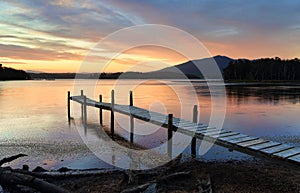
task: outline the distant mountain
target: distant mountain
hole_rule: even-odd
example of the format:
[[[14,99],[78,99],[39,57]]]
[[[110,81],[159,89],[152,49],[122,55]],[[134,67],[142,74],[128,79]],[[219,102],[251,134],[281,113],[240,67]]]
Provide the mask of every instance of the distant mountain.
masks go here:
[[[235,61],[235,60],[226,56],[222,56],[218,55],[213,57],[215,60],[221,71],[223,72],[223,71],[229,64],[231,62]]]
[[[26,73],[45,73],[41,71],[31,70],[25,70]]]
[[[211,58],[207,58],[196,60],[189,61],[175,66],[165,68],[161,70],[156,71],[154,72],[161,73],[177,73],[179,72],[184,74],[188,77],[192,77],[203,78],[203,77],[199,69],[200,66],[204,67],[206,65],[211,65],[214,61],[217,64],[221,72],[230,64],[228,63],[235,61],[235,60],[225,56],[222,56],[218,55]]]
[[[101,73],[100,78],[98,73],[82,73],[78,74],[72,73],[44,73],[28,71],[28,73],[32,79],[72,79],[76,78],[85,79],[119,79],[117,78],[124,79],[183,79],[187,78],[194,79],[204,78],[198,68],[201,66],[205,68],[205,64],[208,67],[213,65],[211,64],[215,63],[219,66],[221,73],[228,66],[231,61],[236,61],[228,57],[219,55],[209,58],[202,59],[190,61],[178,65],[165,68],[155,71],[142,73],[140,72],[129,72],[121,73],[123,72],[113,73]],[[216,78],[220,78],[217,75]]]
[[[2,67],[2,64],[0,64],[0,79],[1,81],[6,80],[29,80],[30,78],[30,77],[25,71],[21,70],[17,70],[12,68]]]

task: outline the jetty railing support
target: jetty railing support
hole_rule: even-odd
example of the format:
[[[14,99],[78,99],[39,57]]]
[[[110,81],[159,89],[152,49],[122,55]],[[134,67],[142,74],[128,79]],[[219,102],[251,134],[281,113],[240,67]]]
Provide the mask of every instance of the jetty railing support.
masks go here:
[[[71,117],[70,114],[70,91],[68,91],[67,98],[67,107],[68,119],[69,124],[70,122]]]
[[[84,111],[83,104],[81,104],[81,114],[82,122],[84,119]],[[81,91],[81,97],[83,97],[84,96],[83,91],[82,89]]]
[[[84,115],[83,120],[84,118],[84,126],[88,125],[87,124],[87,106],[86,102],[87,98],[84,94],[84,106],[83,104]]]
[[[102,128],[103,122],[103,113],[102,108],[100,105],[99,112],[100,125]],[[99,95],[99,102],[102,103],[102,95]]]
[[[134,139],[134,118],[130,113],[130,142],[133,143]],[[129,93],[129,102],[130,106],[129,109],[132,105],[133,107],[133,94],[131,90]]]
[[[131,90],[129,93],[129,100],[130,106],[133,106],[133,92]]]
[[[114,90],[112,90],[111,93],[111,132],[112,140],[114,140],[114,102],[115,104],[114,95]]]
[[[191,153],[192,157],[196,157],[196,139],[197,138],[193,137],[191,143]],[[196,123],[197,123],[198,119],[198,106],[196,105],[194,105],[193,112],[193,122]]]
[[[168,117],[168,145],[167,147],[168,155],[171,159],[172,157],[172,145],[173,129],[173,114],[169,114]]]

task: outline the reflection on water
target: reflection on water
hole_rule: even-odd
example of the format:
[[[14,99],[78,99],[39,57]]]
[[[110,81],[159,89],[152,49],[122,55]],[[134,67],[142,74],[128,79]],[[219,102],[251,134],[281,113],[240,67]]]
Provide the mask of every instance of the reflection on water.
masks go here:
[[[12,163],[17,167],[25,163],[31,166],[42,165],[46,168],[57,168],[63,166],[78,168],[103,167],[111,167],[94,156],[83,143],[74,125],[68,126],[66,111],[66,93],[73,88],[73,80],[60,80],[56,81],[22,81],[0,82],[0,158],[22,152],[30,156]],[[289,86],[277,85],[259,85],[227,84],[226,89],[227,113],[223,128],[239,131],[246,134],[258,136],[277,141],[293,144],[300,146],[300,123],[299,119],[300,107],[300,86],[294,85]],[[157,81],[146,81],[134,89],[134,105],[166,114],[173,113],[175,117],[179,117],[192,121],[192,110],[194,103],[191,89],[185,81],[169,81],[167,85]],[[128,95],[123,93],[131,85],[136,84],[136,80],[126,80],[119,82],[117,89],[114,80],[100,80],[95,88],[88,80],[81,80],[78,85],[84,90],[95,89],[95,92],[88,93],[88,97],[98,99],[98,95],[102,93],[104,101],[110,101],[110,90],[115,87],[116,103],[128,104]],[[135,131],[143,134],[146,130],[155,131],[148,135],[134,135],[134,142],[146,148],[156,147],[166,140],[166,130],[142,121],[135,120]],[[208,123],[211,111],[211,103],[210,92],[205,82],[195,81],[193,83],[199,105],[199,121]],[[208,153],[198,158],[203,160],[240,159],[249,157],[235,152],[231,153],[225,148],[214,146]],[[129,140],[129,118],[121,115],[116,115],[116,133]],[[98,109],[88,108],[88,122],[90,126],[87,131],[88,135],[97,135],[97,129],[99,125]],[[110,125],[110,114],[105,111],[103,119],[105,127]],[[74,116],[77,104],[72,102],[71,107]],[[183,98],[185,102],[184,106],[180,105]],[[218,87],[218,81],[213,86]],[[185,152],[190,152],[189,146]]]
[[[267,104],[269,103],[275,105],[279,105],[283,103],[287,103],[298,104],[300,103],[300,87],[298,86],[255,86],[251,85],[251,86],[236,85],[234,86],[227,86],[227,96],[236,101],[228,101],[233,103],[240,104],[247,103],[248,100],[251,100],[251,98],[255,97],[257,101],[257,104],[263,104],[261,103]]]
[[[300,124],[298,119],[298,115],[300,108],[300,86],[286,86],[278,85],[280,86],[270,85],[263,86],[255,85],[235,85],[226,87],[227,95],[227,102],[228,106],[225,127],[231,127],[235,129],[249,134],[261,136],[275,140],[299,144]]]

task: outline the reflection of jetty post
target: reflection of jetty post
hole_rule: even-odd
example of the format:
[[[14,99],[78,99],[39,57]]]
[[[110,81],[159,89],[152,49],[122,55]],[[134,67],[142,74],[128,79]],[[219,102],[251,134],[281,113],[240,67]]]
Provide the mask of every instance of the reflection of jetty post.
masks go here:
[[[130,142],[133,143],[134,137],[134,119],[131,113],[130,116]],[[133,94],[131,90],[129,93],[129,102],[130,106],[129,108],[133,106]]]
[[[81,110],[82,122],[84,126],[85,127],[86,127],[87,121],[87,97],[83,94],[83,90],[81,90],[81,96],[83,99],[83,103],[81,105]]]
[[[168,117],[168,140],[167,145],[168,143],[167,147],[168,155],[171,159],[172,157],[172,144],[173,128],[173,114],[169,114]]]
[[[194,157],[196,157],[196,138],[194,137],[192,138],[191,147],[191,155]],[[198,117],[198,109],[197,105],[194,105],[193,112],[193,122],[196,123],[197,123],[198,119],[197,121]]]
[[[111,134],[113,141],[114,139],[114,102],[115,104],[114,95],[114,90],[112,90],[111,93]]]

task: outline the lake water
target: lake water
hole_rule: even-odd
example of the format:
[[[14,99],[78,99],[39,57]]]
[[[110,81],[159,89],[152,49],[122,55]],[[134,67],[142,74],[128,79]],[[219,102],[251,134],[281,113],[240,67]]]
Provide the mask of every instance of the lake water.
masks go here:
[[[116,87],[116,80],[101,80],[94,86],[91,80],[83,80],[77,81],[75,90],[73,80],[57,80],[53,81],[14,81],[0,82],[0,158],[20,153],[24,153],[29,156],[10,163],[14,167],[20,167],[24,164],[28,164],[32,168],[38,165],[48,169],[56,169],[63,166],[74,168],[88,168],[101,167],[108,168],[113,167],[99,159],[86,147],[76,128],[76,121],[81,120],[76,111],[80,105],[71,101],[71,112],[74,119],[69,126],[67,119],[66,106],[66,91],[71,90],[72,95],[78,95],[80,89],[84,89],[89,97],[98,99],[99,94],[103,94],[103,100],[109,102],[111,89],[115,88],[116,103],[128,104],[128,95],[123,94],[128,92],[128,86],[137,85],[134,89],[134,105],[166,114],[173,113],[175,117],[182,117],[187,120],[192,120],[192,111],[194,103],[189,83],[185,81],[169,80],[163,83],[158,81],[146,81],[141,84],[136,80],[127,80],[119,81]],[[234,84],[226,84],[226,115],[223,128],[272,140],[300,146],[300,123],[299,119],[300,109],[300,85],[294,85],[287,86],[279,85]],[[153,131],[150,129],[158,129],[148,135],[136,135],[134,141],[143,147],[150,148],[157,146],[166,139],[166,130],[146,124],[140,121],[136,121],[136,132]],[[192,81],[194,87],[199,106],[200,122],[208,123],[211,112],[211,98],[206,83],[199,81]],[[197,155],[198,159],[206,161],[236,159],[253,159],[252,157],[236,152],[230,152],[225,148],[214,145],[205,155]],[[97,135],[95,130],[99,129],[98,109],[88,108],[88,127],[87,132],[92,135]],[[116,123],[116,133],[129,140],[129,135],[126,130],[128,125]],[[104,113],[104,126],[109,128],[110,122],[109,113]],[[184,153],[189,154],[188,146]]]

